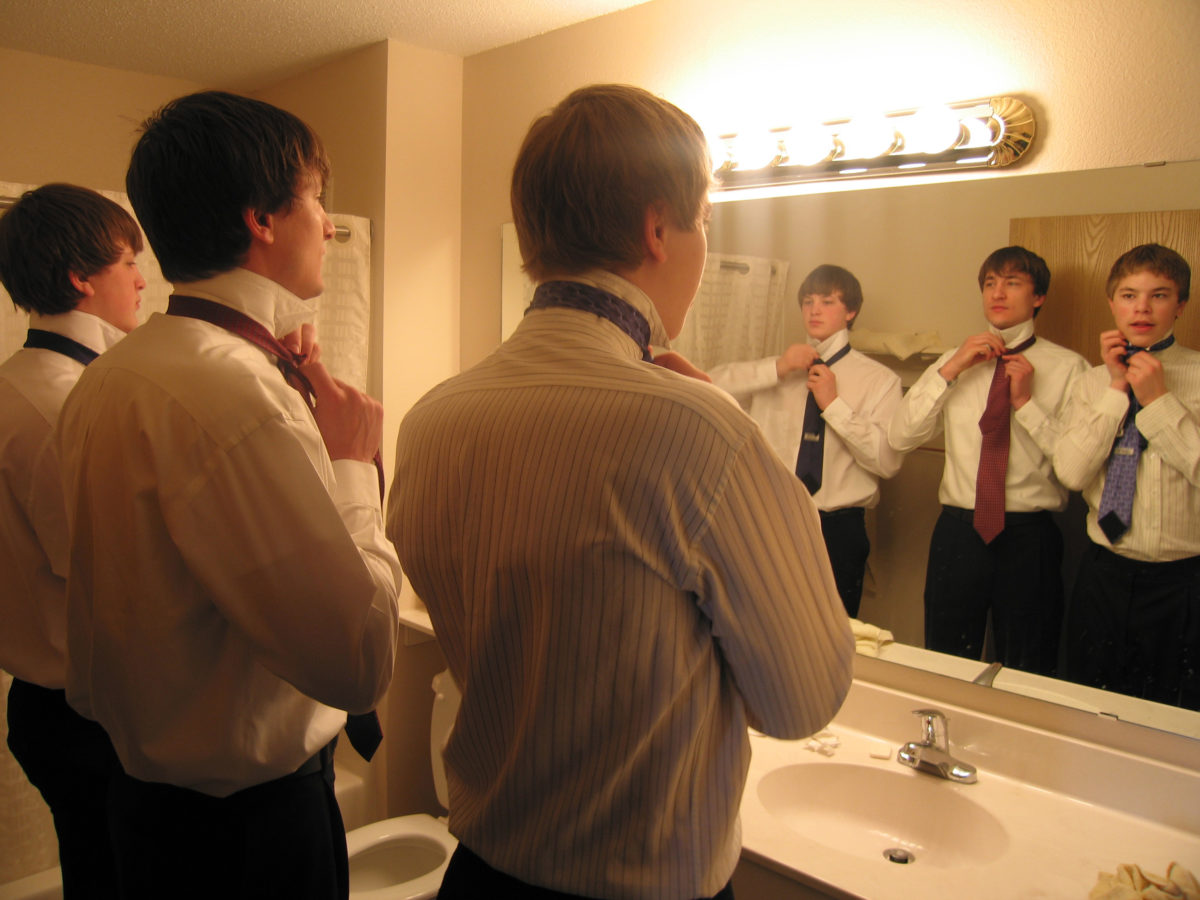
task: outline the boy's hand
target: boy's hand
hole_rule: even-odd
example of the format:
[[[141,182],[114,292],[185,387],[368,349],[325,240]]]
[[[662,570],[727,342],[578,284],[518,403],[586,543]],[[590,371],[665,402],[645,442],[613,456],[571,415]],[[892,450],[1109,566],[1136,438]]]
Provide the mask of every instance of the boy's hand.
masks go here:
[[[1161,361],[1149,352],[1140,352],[1131,356],[1127,365],[1126,379],[1133,390],[1135,396],[1143,408],[1167,393]]]
[[[331,459],[351,459],[371,463],[380,449],[382,440],[383,407],[377,400],[332,376],[321,362],[310,362],[300,368],[312,384],[316,397],[316,403],[313,414]]]
[[[969,338],[960,345],[950,359],[939,369],[939,373],[948,383],[953,381],[966,370],[979,363],[990,361],[1001,355],[1005,348],[1001,338],[989,332],[985,332]]]
[[[319,361],[320,349],[315,339],[315,325],[311,323],[304,323],[297,329],[280,338],[280,342],[292,353],[297,364],[312,363]]]
[[[806,343],[797,343],[789,346],[777,360],[776,365],[777,376],[780,380],[792,372],[808,370],[819,357],[816,348]]]
[[[1126,346],[1126,339],[1120,331],[1114,330],[1102,332],[1100,336],[1100,344],[1101,358],[1109,373],[1111,381],[1111,387],[1122,392],[1126,391],[1128,384],[1126,379],[1127,367],[1125,362]]]
[[[1031,399],[1032,383],[1035,369],[1022,353],[1004,357],[1004,371],[1009,380],[1010,403],[1013,409],[1020,409]]]
[[[830,367],[822,364],[812,366],[809,370],[807,382],[808,389],[812,394],[819,408],[823,411],[838,396],[836,375],[832,371]]]

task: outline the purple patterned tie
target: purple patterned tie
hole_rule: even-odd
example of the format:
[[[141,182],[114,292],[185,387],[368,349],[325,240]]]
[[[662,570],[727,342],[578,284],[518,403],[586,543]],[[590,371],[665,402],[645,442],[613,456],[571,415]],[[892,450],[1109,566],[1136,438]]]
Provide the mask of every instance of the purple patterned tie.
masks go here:
[[[975,529],[985,544],[991,543],[1004,529],[1006,492],[1005,487],[1010,438],[1011,401],[1008,378],[1005,373],[1005,358],[1022,352],[1035,342],[1036,337],[1031,337],[1014,348],[1007,349],[997,358],[984,412],[979,421],[981,433],[981,450],[977,476],[973,522]]]
[[[1136,416],[1141,407],[1131,388],[1128,388],[1129,407],[1121,429],[1110,453],[1101,500],[1097,510],[1098,524],[1110,543],[1115,543],[1127,532],[1132,522],[1132,508],[1136,485],[1136,475],[1141,452],[1147,443],[1136,427]],[[1174,343],[1174,336],[1170,336],[1148,348],[1141,348],[1127,343],[1125,360],[1137,352],[1158,352]]]
[[[535,290],[534,297],[526,312],[536,309],[555,307],[565,307],[592,313],[613,323],[631,338],[641,348],[643,361],[653,361],[649,349],[650,327],[645,317],[634,307],[626,301],[602,289],[578,282],[560,281],[551,281],[540,284]]]

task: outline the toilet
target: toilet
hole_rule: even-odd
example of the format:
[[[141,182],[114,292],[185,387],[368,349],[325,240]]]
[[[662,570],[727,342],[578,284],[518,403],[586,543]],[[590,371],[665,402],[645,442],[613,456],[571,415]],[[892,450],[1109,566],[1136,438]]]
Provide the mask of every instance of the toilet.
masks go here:
[[[444,872],[457,843],[442,820],[422,813],[384,820],[357,828],[347,834],[351,900],[419,900],[436,897]],[[430,742],[432,770],[438,799],[443,807],[447,807],[448,797],[442,754],[442,750],[453,726],[461,696],[447,670],[434,677],[432,685],[435,696],[432,713]]]

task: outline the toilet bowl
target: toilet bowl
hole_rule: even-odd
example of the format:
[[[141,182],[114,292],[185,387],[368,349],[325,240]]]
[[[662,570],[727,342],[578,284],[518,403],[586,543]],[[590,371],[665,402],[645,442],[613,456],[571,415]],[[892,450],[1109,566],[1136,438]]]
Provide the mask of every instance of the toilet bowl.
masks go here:
[[[353,830],[346,835],[349,860],[350,897],[354,900],[423,900],[436,897],[446,867],[457,844],[442,820],[422,813],[383,820]],[[434,699],[430,741],[433,778],[439,802],[446,808],[448,794],[442,760],[442,750],[453,726],[461,696],[448,672],[441,672],[433,680]]]

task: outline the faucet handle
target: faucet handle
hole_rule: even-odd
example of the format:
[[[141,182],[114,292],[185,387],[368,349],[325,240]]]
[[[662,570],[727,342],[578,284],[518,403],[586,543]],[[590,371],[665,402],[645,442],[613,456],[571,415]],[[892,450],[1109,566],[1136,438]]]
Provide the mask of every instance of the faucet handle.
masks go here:
[[[912,711],[914,715],[921,717],[921,724],[924,744],[948,752],[949,745],[948,736],[948,725],[946,717],[940,710],[932,709],[918,709]]]

